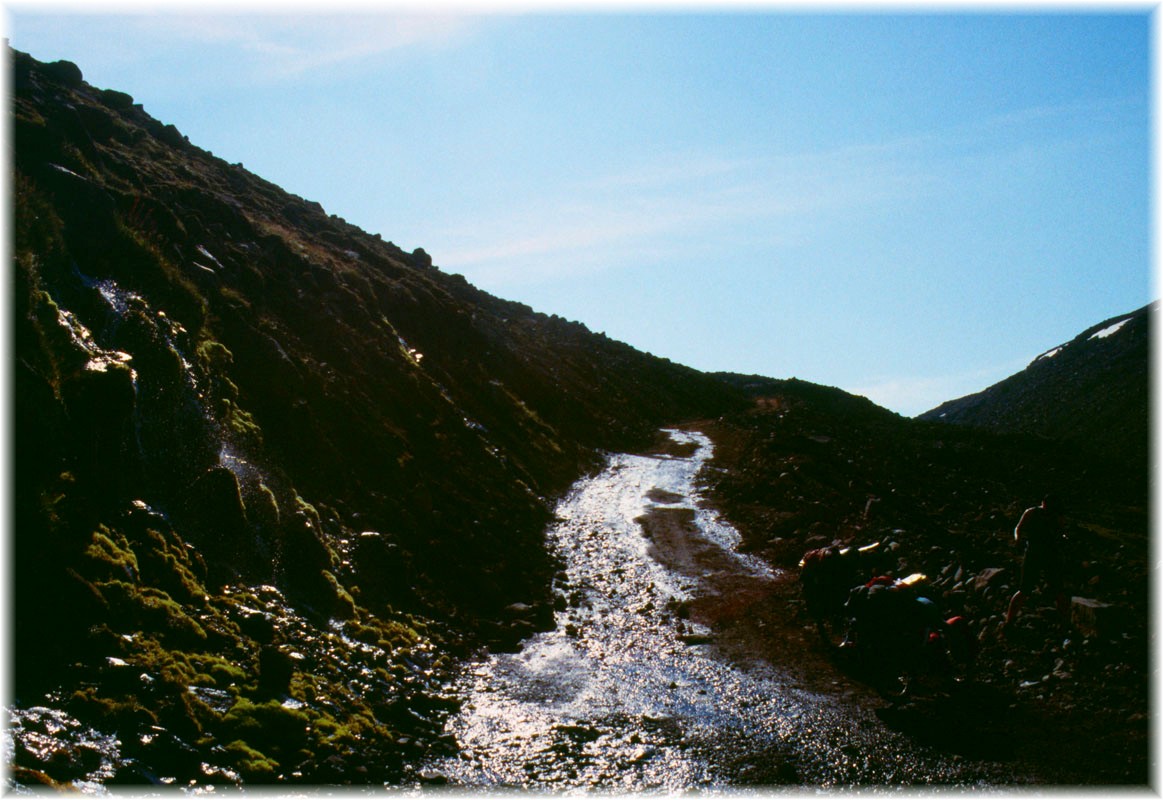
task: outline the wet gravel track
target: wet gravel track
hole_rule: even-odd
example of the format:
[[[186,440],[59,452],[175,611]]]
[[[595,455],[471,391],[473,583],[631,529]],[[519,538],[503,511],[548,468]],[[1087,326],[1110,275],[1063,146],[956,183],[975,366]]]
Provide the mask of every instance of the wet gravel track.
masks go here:
[[[736,551],[739,535],[697,500],[696,475],[711,454],[710,440],[698,432],[671,431],[671,455],[612,455],[603,472],[579,482],[561,503],[547,538],[565,567],[556,582],[559,599],[555,630],[532,636],[516,654],[493,654],[468,666],[455,690],[466,702],[447,727],[459,744],[458,754],[429,764],[425,775],[451,785],[547,789],[594,788],[631,791],[774,785],[1008,785],[1038,782],[1036,776],[1017,774],[1013,764],[971,758],[929,747],[883,724],[886,702],[833,670],[806,681],[768,657],[752,657],[737,635],[729,647],[720,635],[746,606],[773,601],[772,588],[781,576]]]

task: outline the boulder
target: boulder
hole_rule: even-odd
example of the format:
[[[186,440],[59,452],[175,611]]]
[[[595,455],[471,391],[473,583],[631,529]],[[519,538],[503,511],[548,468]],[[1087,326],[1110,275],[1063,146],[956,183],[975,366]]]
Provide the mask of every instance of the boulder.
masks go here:
[[[100,101],[108,107],[117,110],[129,110],[134,104],[134,98],[130,95],[121,91],[109,89],[102,89],[98,96]]]
[[[60,60],[55,62],[46,63],[41,66],[41,71],[51,78],[67,86],[75,88],[81,86],[83,82],[83,74],[81,70],[75,63],[65,60]]]
[[[134,372],[126,363],[110,359],[101,361],[99,356],[91,361],[89,366],[71,375],[62,382],[61,393],[72,424],[74,440],[78,446],[77,474],[90,485],[98,496],[114,496],[120,494],[132,480],[139,477],[134,431],[136,396]]]
[[[261,648],[259,656],[259,689],[262,693],[272,695],[280,695],[285,694],[289,691],[290,683],[294,673],[294,659],[282,648],[273,644],[268,644]]]
[[[427,268],[432,266],[432,257],[422,248],[416,248],[412,254],[413,260],[416,265],[422,267]]]
[[[64,214],[64,222],[69,229],[92,235],[95,231],[100,236],[107,236],[107,230],[116,224],[116,204],[112,196],[95,181],[81,175],[61,165],[49,162],[41,166],[37,177],[53,196]]]
[[[209,561],[219,568],[225,567],[228,574],[245,574],[254,561],[254,541],[242,499],[237,477],[226,467],[214,466],[202,473],[185,492],[181,499],[182,517],[189,526],[189,534],[205,553]]]
[[[1003,574],[1006,570],[1003,568],[990,567],[984,569],[973,578],[973,588],[976,593],[983,593],[986,589],[999,583],[998,576]]]
[[[1117,619],[1119,615],[1119,607],[1094,599],[1076,596],[1071,599],[1070,613],[1073,626],[1083,635],[1089,637],[1095,637],[1101,635],[1109,636],[1120,624]]]
[[[521,602],[516,602],[511,604],[504,609],[505,613],[510,617],[515,618],[526,618],[532,615],[534,609],[531,605]]]
[[[156,134],[158,139],[164,143],[174,147],[180,147],[186,144],[186,138],[174,124],[165,124]]]

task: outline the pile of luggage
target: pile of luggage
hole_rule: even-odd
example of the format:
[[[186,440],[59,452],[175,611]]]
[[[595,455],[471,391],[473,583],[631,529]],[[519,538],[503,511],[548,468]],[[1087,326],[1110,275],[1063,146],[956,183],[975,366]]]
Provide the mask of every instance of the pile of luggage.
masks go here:
[[[879,573],[879,543],[859,548],[834,546],[808,551],[800,562],[800,574],[806,609],[826,642],[849,662],[855,662],[876,687],[887,694],[908,694],[914,678],[933,677],[947,684],[971,677],[977,643],[964,616],[944,616],[928,587],[928,578],[918,572],[899,579]]]

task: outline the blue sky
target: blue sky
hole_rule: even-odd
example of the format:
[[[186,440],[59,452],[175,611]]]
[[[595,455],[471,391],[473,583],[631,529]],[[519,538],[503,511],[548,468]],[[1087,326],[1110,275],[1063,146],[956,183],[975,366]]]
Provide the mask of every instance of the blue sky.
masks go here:
[[[423,246],[438,266],[500,296],[572,319],[654,354],[698,368],[800,378],[847,389],[909,416],[986,387],[1093,324],[1144,305],[1156,297],[1151,258],[1151,17],[1147,6],[972,11],[847,9],[811,14],[777,6],[698,10],[649,6],[570,12],[497,8],[426,15],[359,8],[328,14],[311,5],[283,15],[258,7],[242,14],[155,12],[84,14],[49,4],[8,4],[10,43],[41,60],[72,59],[93,85],[127,91],[153,116],[176,126],[194,142],[409,250]]]

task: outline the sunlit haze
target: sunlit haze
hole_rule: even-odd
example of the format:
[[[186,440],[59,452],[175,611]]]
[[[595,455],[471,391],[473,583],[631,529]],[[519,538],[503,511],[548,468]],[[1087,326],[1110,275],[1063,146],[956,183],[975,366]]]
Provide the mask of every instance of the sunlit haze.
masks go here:
[[[432,15],[300,7],[292,13],[83,13],[18,2],[7,7],[10,44],[42,61],[72,60],[92,85],[129,92],[151,114],[207,149],[408,250],[423,246],[437,266],[493,294],[572,319],[643,350],[703,370],[795,377],[842,388],[909,416],[993,384],[1092,325],[1153,300],[1150,257],[1150,11],[1145,5],[1091,13],[1063,10],[879,13],[852,8],[823,14],[760,6],[733,11],[600,7],[585,13],[476,9]]]

